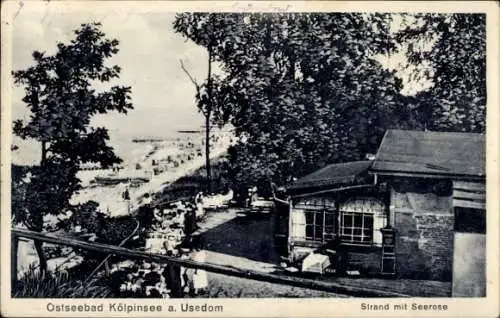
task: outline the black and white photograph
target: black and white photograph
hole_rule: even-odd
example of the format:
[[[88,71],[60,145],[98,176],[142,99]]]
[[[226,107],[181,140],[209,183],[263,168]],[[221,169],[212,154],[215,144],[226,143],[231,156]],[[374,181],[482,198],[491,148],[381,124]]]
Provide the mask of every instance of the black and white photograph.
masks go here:
[[[478,298],[490,297],[486,239],[490,231],[487,206],[487,129],[487,110],[491,109],[487,79],[488,12],[363,11],[359,10],[296,11],[284,3],[259,11],[246,4],[226,4],[226,10],[155,10],[153,3],[136,7],[115,1],[86,6],[64,1],[10,2],[10,46],[1,50],[9,50],[9,70],[1,69],[10,97],[2,100],[2,181],[2,203],[9,198],[8,210],[2,209],[2,231],[8,231],[9,248],[2,252],[8,259],[10,281],[1,283],[11,299],[60,299],[43,307],[45,314],[67,314],[63,299],[156,299],[167,307],[168,299],[261,298],[375,299],[384,298]],[[370,312],[383,311],[383,304],[372,302],[360,306]],[[216,314],[223,309],[215,303],[205,310]],[[187,302],[177,312],[192,311]],[[442,311],[438,301],[429,310]]]

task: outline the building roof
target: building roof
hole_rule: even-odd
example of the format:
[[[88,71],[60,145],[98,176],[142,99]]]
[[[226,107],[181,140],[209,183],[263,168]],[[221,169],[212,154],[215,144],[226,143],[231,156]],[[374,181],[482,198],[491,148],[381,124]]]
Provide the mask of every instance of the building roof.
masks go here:
[[[351,184],[355,183],[358,176],[368,171],[373,162],[371,161],[356,161],[352,162],[333,164],[329,165],[301,178],[288,187],[290,189],[298,189],[329,186],[343,184]]]
[[[374,162],[371,171],[379,174],[415,176],[461,176],[479,178],[485,178],[485,138],[484,134],[470,133],[440,132],[406,131],[401,130],[388,130],[383,138]]]

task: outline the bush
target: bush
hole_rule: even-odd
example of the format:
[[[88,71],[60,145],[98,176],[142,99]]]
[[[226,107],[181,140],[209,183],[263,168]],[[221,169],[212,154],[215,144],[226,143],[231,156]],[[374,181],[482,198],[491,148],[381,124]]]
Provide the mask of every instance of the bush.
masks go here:
[[[104,221],[104,225],[101,232],[100,232],[96,241],[99,242],[114,245],[118,245],[133,232],[137,225],[135,218],[128,216],[116,217],[106,217]]]
[[[96,279],[91,280],[85,284],[80,280],[75,279],[69,274],[65,272],[48,273],[41,277],[38,271],[31,267],[19,281],[12,287],[12,297],[15,298],[103,298],[112,296],[112,290],[107,286],[101,283]]]
[[[94,233],[98,235],[101,231],[103,227],[105,215],[97,210],[99,205],[96,201],[89,201],[85,203],[77,206],[76,206],[74,210],[73,215],[69,218],[69,222],[76,225],[77,224],[81,225],[83,229],[87,230],[88,233]]]

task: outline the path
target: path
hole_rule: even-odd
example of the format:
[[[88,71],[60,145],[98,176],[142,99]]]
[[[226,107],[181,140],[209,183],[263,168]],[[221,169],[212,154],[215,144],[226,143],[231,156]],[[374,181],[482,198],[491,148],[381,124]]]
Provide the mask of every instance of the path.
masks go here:
[[[244,269],[258,270],[264,272],[275,272],[278,255],[274,252],[273,241],[272,221],[270,223],[270,215],[263,215],[259,217],[249,217],[241,214],[242,209],[228,209],[220,212],[210,212],[206,214],[206,218],[198,224],[199,228],[195,233],[201,236],[206,257],[206,262]],[[274,297],[347,297],[342,295],[320,291],[252,280],[212,273],[207,273],[209,284],[208,292],[199,296],[204,297],[224,297],[235,298],[240,297],[251,298]]]

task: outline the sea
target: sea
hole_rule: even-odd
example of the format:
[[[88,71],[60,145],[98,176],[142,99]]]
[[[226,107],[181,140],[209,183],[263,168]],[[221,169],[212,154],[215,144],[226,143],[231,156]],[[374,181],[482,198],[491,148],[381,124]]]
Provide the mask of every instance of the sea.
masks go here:
[[[179,131],[170,131],[163,135],[149,136],[139,135],[121,134],[117,132],[110,133],[110,141],[107,143],[114,148],[116,154],[126,163],[130,163],[134,160],[137,150],[144,147],[145,142],[136,142],[139,141],[149,140],[162,141],[175,141],[201,138],[202,134],[202,131],[191,130],[183,131]],[[11,151],[11,163],[18,165],[35,165],[40,162],[41,152],[41,143],[33,140],[23,140],[16,136],[12,136],[12,143],[17,149]]]
[[[181,142],[192,142],[199,145],[204,139],[204,127],[199,127],[199,129],[171,130],[167,130],[161,135],[136,135],[128,133],[123,133],[119,131],[109,131],[110,139],[108,143],[113,148],[115,152],[123,161],[124,165],[134,164],[137,160],[138,154],[142,153],[147,145],[156,142],[172,142],[172,147],[176,147]],[[11,163],[17,165],[35,165],[39,164],[41,156],[41,143],[33,140],[23,140],[16,136],[12,136],[12,145],[11,158]],[[229,125],[221,129],[217,128],[213,130],[210,134],[221,137],[233,137],[232,129]]]

